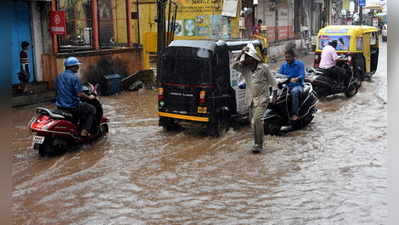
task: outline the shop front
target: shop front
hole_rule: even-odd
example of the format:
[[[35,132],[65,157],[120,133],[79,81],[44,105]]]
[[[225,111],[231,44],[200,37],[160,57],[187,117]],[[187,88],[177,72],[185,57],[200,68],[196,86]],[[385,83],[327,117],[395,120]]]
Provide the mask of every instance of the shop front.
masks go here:
[[[107,75],[107,73],[119,73],[122,75],[130,75],[142,69],[142,47],[136,42],[138,30],[132,28],[134,21],[131,17],[132,2],[128,0],[52,0],[50,9],[49,10],[48,25],[50,29],[50,40],[46,43],[48,51],[43,53],[41,58],[43,69],[43,80],[48,81],[50,87],[53,87],[53,82],[58,73],[64,71],[63,62],[67,57],[72,56],[78,57],[83,63],[80,72],[83,78]]]

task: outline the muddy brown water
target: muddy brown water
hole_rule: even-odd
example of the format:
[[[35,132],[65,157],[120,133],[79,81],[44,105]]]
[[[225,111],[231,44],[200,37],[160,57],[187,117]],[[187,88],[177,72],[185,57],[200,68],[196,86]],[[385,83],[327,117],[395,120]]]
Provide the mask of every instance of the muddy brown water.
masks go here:
[[[308,128],[279,137],[266,136],[265,152],[254,155],[249,151],[253,141],[251,129],[247,127],[229,131],[223,138],[212,138],[204,136],[195,130],[167,134],[158,125],[155,91],[145,90],[102,99],[105,113],[111,120],[109,135],[95,143],[57,157],[40,158],[37,152],[31,149],[31,137],[25,125],[33,115],[32,107],[15,109],[13,116],[14,127],[12,172],[13,186],[13,224],[91,224],[95,225],[128,224],[290,224],[371,224],[384,224],[387,214],[386,192],[387,188],[387,170],[385,164],[385,154],[387,150],[386,49],[383,43],[379,70],[371,82],[364,82],[359,94],[350,99],[339,95],[323,100],[319,106],[320,110]]]

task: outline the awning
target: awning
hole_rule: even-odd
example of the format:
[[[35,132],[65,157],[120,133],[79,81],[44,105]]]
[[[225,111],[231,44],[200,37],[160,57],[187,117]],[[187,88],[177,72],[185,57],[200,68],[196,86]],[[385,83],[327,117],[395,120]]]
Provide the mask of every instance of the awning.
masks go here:
[[[379,10],[383,10],[383,7],[379,5],[369,5],[364,8],[366,9],[370,9]]]

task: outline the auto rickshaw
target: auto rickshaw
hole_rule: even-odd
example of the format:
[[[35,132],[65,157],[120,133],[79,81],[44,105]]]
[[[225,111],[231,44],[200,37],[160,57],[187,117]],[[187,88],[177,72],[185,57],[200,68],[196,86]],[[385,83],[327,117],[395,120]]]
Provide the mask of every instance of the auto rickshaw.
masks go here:
[[[379,51],[379,37],[378,35],[379,29],[375,27],[369,26],[345,25],[331,25],[321,29],[318,34],[317,39],[317,46],[315,52],[314,67],[318,68],[320,63],[322,50],[330,41],[334,40],[338,41],[337,51],[338,55],[346,55],[348,59],[348,64],[352,64],[354,71],[362,80],[369,79],[377,70]]]
[[[209,136],[221,136],[229,127],[233,121],[245,121],[248,115],[248,106],[245,102],[245,89],[239,89],[239,72],[232,68],[232,64],[234,59],[248,43],[252,43],[260,54],[264,55],[267,50],[263,47],[264,45],[261,40],[230,40],[226,41],[208,40],[175,40],[160,54],[160,70],[159,72],[160,84],[158,96],[159,124],[168,131],[177,129],[182,126],[187,127],[201,127],[205,128]]]

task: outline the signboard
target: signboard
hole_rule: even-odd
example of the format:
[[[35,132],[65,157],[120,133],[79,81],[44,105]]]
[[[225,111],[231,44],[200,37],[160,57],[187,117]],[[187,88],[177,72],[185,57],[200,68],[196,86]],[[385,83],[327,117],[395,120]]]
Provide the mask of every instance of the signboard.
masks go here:
[[[63,11],[51,11],[50,14],[50,32],[54,34],[62,35],[66,34],[66,27],[65,12]]]
[[[365,7],[366,5],[366,0],[358,0],[358,3],[360,7]]]
[[[238,0],[225,0],[229,4],[236,3],[236,9],[234,14],[234,18],[228,17],[222,14],[222,1],[202,0],[176,0],[177,6],[178,4],[175,32],[175,39],[202,39],[206,38],[215,39],[222,39],[239,38],[239,17],[237,17],[237,12]],[[229,14],[227,11],[231,11],[230,16],[234,10],[229,9],[223,12]]]
[[[224,0],[223,3],[222,15],[225,16],[231,17],[235,17],[237,16],[237,12],[238,0]]]
[[[350,1],[348,0],[343,0],[342,4],[342,8],[348,11],[350,10]]]

